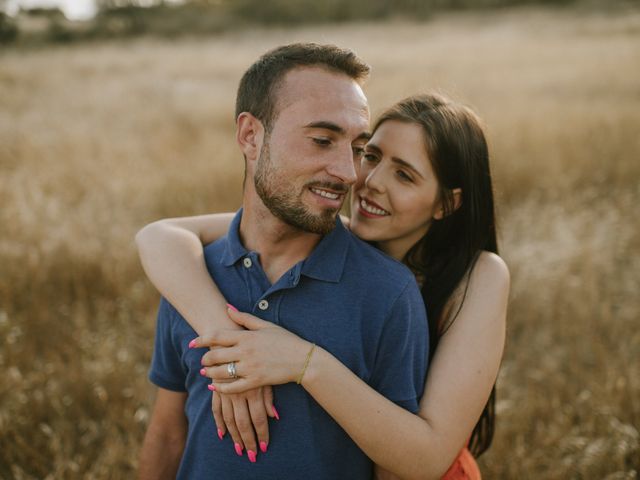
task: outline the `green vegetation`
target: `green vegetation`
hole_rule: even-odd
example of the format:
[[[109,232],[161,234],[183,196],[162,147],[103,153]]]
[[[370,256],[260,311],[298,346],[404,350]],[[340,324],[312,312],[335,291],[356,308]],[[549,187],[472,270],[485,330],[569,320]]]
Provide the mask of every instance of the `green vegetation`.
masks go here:
[[[180,4],[170,4],[160,0],[150,6],[141,6],[138,0],[98,0],[99,13],[92,20],[84,22],[71,22],[65,19],[58,9],[34,9],[22,11],[15,20],[4,15],[0,16],[0,43],[18,42],[35,44],[150,35],[165,37],[175,37],[181,35],[205,35],[233,29],[254,27],[260,25],[281,26],[395,19],[423,20],[438,12],[453,10],[483,10],[535,4],[562,6],[578,3],[594,4],[586,0],[344,0],[270,0],[193,0]],[[46,20],[47,24],[43,27],[41,21],[36,27],[30,20],[33,16]],[[611,8],[611,2],[603,2],[604,8]],[[614,0],[613,5],[621,2]]]

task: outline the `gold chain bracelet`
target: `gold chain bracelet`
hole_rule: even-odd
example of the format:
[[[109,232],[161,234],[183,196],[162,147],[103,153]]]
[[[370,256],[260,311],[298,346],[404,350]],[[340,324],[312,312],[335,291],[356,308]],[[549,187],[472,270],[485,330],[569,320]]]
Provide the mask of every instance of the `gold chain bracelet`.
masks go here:
[[[314,344],[312,344],[311,348],[308,353],[306,359],[304,366],[301,372],[297,381],[297,384],[301,384],[304,375],[310,362],[311,357],[314,350],[316,346],[315,342]]]

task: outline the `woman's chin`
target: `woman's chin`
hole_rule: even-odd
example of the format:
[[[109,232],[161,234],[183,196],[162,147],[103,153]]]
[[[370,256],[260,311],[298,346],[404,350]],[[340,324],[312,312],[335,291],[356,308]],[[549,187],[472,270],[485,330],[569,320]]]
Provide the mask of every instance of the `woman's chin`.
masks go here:
[[[365,224],[361,222],[356,219],[352,219],[350,228],[352,233],[359,237],[362,240],[370,242],[375,242],[379,241],[383,239],[383,232],[371,226]]]

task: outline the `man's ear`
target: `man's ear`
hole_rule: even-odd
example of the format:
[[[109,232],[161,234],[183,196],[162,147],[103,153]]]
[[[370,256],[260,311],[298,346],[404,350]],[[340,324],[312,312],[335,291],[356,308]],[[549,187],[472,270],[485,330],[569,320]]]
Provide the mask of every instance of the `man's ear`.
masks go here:
[[[261,121],[248,112],[242,112],[237,119],[237,123],[236,139],[241,151],[247,160],[251,161],[255,160],[259,157],[264,138],[264,128]]]
[[[462,204],[462,190],[459,188],[455,188],[451,191],[453,198],[453,207],[451,211],[446,214],[450,214],[456,211]],[[438,203],[440,203],[433,216],[434,220],[441,220],[446,216],[443,208],[442,201]]]

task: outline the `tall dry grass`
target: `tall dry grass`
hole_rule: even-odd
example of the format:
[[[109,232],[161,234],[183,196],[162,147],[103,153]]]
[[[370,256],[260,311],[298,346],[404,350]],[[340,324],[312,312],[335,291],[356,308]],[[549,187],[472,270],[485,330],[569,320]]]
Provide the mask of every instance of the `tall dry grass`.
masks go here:
[[[640,469],[640,332],[638,328],[640,254],[638,219],[640,156],[640,10],[608,13],[522,9],[498,14],[441,16],[426,24],[365,24],[303,29],[241,32],[210,39],[186,39],[175,43],[146,40],[30,51],[8,50],[0,54],[0,362],[0,478],[132,478],[153,392],[145,377],[152,347],[156,296],[138,265],[131,238],[140,226],[159,217],[235,209],[239,205],[242,161],[234,145],[232,112],[236,85],[243,70],[266,48],[294,40],[333,42],[354,48],[375,67],[367,91],[375,113],[406,94],[437,87],[474,106],[486,122],[491,144],[501,226],[502,252],[512,269],[513,281],[507,349],[499,381],[498,424],[495,443],[480,463],[486,478],[635,479]]]

